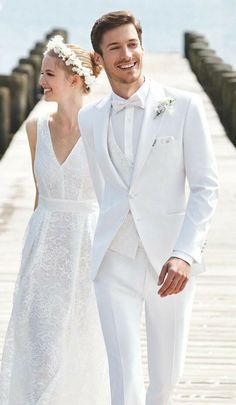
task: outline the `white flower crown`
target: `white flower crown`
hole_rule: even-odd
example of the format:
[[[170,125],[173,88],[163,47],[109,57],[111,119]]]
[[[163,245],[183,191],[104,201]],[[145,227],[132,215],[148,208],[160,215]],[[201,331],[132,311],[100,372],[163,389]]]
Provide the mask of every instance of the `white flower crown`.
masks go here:
[[[73,50],[66,45],[63,41],[64,41],[63,37],[61,35],[57,35],[52,38],[48,42],[46,51],[44,53],[45,56],[50,50],[53,50],[57,56],[61,58],[65,63],[65,65],[69,66],[73,66],[72,71],[76,73],[80,76],[84,76],[84,80],[87,88],[89,89],[95,81],[95,77],[92,72],[89,68],[83,66],[81,61]]]

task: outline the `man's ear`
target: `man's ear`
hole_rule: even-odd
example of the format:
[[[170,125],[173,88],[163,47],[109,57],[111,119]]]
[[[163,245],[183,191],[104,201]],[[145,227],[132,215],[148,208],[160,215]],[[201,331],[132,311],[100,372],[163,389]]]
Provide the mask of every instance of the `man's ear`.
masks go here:
[[[94,59],[96,64],[99,65],[103,66],[103,59],[101,55],[99,53],[95,52],[94,53]]]

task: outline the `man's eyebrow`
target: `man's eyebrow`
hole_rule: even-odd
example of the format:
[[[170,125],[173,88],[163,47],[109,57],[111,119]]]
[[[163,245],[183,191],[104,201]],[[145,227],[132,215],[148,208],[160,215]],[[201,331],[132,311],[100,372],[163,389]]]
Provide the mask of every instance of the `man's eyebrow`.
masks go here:
[[[112,43],[108,43],[107,46],[107,47],[115,45],[118,45],[118,42],[110,42]]]
[[[119,45],[119,42],[110,42],[112,43],[108,43],[107,46],[107,47],[117,45]],[[132,38],[127,41],[128,43],[131,42],[138,42],[138,39],[136,38]]]

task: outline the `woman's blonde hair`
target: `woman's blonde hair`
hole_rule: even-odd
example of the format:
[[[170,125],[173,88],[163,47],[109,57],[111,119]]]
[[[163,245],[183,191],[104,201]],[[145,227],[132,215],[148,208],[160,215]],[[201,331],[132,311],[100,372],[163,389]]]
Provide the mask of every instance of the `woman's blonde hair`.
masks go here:
[[[75,45],[71,44],[66,44],[67,47],[73,50],[73,51],[80,60],[81,61],[83,66],[91,70],[92,74],[96,77],[101,73],[102,67],[95,62],[94,53],[92,52],[87,51]],[[50,50],[45,54],[56,58],[57,58],[57,61],[60,66],[61,67],[65,70],[67,74],[71,75],[75,75],[76,73],[72,71],[72,67],[71,65],[67,66],[63,60],[52,50]],[[83,81],[83,90],[84,94],[88,94],[90,92],[90,88],[87,87],[83,76],[80,76]]]

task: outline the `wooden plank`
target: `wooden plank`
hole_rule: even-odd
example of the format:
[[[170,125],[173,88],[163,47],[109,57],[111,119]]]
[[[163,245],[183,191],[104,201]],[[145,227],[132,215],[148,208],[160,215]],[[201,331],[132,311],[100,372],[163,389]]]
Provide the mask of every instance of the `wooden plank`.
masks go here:
[[[208,248],[206,255],[207,272],[199,277],[192,317],[187,355],[183,377],[176,390],[175,397],[175,405],[206,405],[231,405],[236,404],[236,298],[235,290],[236,284],[236,251],[235,247],[236,233],[236,196],[235,189],[236,155],[235,149],[228,140],[216,114],[208,98],[197,82],[195,77],[189,69],[188,62],[177,54],[167,55],[147,55],[145,69],[149,76],[164,84],[196,92],[202,95],[210,127],[218,164],[221,183],[221,197],[215,218],[210,232]],[[32,210],[34,191],[33,183],[30,171],[30,159],[25,132],[23,126],[14,139],[5,157],[0,163],[0,182],[1,186],[0,203],[0,255],[1,259],[0,268],[0,354],[2,350],[5,333],[10,315],[13,291],[19,264],[23,233]],[[103,75],[99,79],[93,94],[87,98],[87,102],[93,101],[107,92],[109,87]],[[142,325],[141,334],[145,380],[147,386],[148,379],[145,331]],[[44,103],[39,103],[33,114],[39,114],[49,107]],[[25,159],[19,159],[19,155],[23,155]]]

